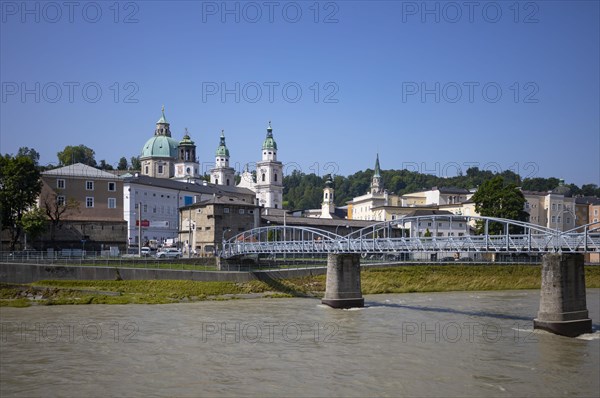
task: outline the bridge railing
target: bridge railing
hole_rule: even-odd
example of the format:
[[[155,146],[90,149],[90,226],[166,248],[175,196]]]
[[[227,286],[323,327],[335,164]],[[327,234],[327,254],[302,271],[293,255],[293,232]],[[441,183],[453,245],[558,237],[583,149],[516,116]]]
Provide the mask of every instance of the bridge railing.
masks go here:
[[[517,221],[486,217],[447,215],[404,217],[395,220],[378,223],[344,236],[314,228],[282,226],[268,226],[245,231],[224,242],[221,256],[228,257],[250,254],[281,253],[331,253],[346,252],[366,253],[455,252],[505,252],[528,253],[600,251],[600,232],[591,232],[585,228],[585,233],[573,231],[564,232]],[[473,234],[475,222],[484,234]],[[441,229],[446,236],[439,236]]]

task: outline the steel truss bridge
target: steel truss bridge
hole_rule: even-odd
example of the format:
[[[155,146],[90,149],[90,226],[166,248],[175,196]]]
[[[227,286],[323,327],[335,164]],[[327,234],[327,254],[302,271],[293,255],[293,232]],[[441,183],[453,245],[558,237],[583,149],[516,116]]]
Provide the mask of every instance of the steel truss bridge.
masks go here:
[[[238,234],[228,240],[224,240],[220,256],[226,258],[257,254],[302,253],[323,254],[331,253],[390,254],[439,252],[472,253],[531,253],[600,252],[600,229],[589,224],[567,231],[560,231],[524,222],[498,218],[452,215],[429,215],[425,216],[407,216],[384,222],[377,223],[343,236],[317,228],[285,226],[271,226],[255,228]],[[474,234],[475,224],[482,233]],[[445,236],[438,236],[440,229]]]

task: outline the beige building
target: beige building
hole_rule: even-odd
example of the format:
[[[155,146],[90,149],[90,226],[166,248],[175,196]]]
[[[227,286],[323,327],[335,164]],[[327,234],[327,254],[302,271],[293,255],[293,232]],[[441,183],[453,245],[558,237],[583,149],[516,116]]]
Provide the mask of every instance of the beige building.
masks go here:
[[[543,227],[565,231],[575,228],[577,215],[576,213],[575,198],[571,197],[568,191],[558,187],[557,189],[547,192],[522,191],[526,201],[524,210],[529,214],[529,222]]]
[[[260,209],[251,202],[246,202],[233,197],[221,196],[216,196],[210,199],[179,208],[179,240],[183,246],[184,255],[189,255],[189,249],[194,254],[202,256],[213,256],[221,247],[222,239],[228,239],[242,232],[259,226],[260,220]]]
[[[49,231],[43,238],[44,242],[43,247],[81,248],[85,245],[86,249],[97,250],[110,246],[118,246],[125,249],[127,241],[127,225],[123,217],[123,182],[115,175],[77,162],[76,164],[46,171],[41,174],[42,190],[38,200],[38,206],[45,211],[49,218]]]

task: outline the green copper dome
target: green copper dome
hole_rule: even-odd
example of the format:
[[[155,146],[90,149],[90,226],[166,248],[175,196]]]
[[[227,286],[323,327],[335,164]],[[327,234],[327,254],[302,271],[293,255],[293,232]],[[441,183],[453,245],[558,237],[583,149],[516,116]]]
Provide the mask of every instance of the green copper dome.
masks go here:
[[[224,130],[222,130],[220,138],[220,142],[218,147],[216,151],[216,156],[224,157],[228,157],[231,155],[230,154],[225,142]]]
[[[277,145],[273,137],[271,123],[270,121],[267,130],[267,135],[262,147],[263,150],[268,149],[277,150]]]
[[[150,138],[143,147],[141,155],[141,158],[154,157],[165,157],[176,158],[179,144],[176,140],[170,137],[166,136],[155,136]]]
[[[183,138],[180,142],[179,145],[182,146],[193,146],[195,145],[194,141],[190,138],[187,128],[185,128],[185,132]]]

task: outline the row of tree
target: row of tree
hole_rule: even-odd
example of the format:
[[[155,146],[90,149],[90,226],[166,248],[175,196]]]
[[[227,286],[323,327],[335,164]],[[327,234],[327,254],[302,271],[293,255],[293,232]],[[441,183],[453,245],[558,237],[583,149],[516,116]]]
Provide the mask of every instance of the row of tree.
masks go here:
[[[384,186],[390,193],[403,194],[431,189],[433,187],[452,187],[468,189],[478,188],[485,182],[491,180],[495,177],[500,177],[505,184],[512,184],[525,190],[546,192],[559,186],[560,180],[556,178],[527,178],[523,179],[517,174],[509,170],[499,173],[474,167],[468,169],[465,174],[452,177],[442,177],[405,170],[382,170],[381,174]],[[285,207],[290,209],[320,208],[322,200],[322,189],[326,181],[330,176],[319,177],[314,174],[306,174],[296,171],[283,178]],[[335,191],[335,202],[337,206],[342,206],[355,197],[366,194],[369,190],[374,170],[367,169],[346,177],[342,176],[335,176],[332,180]],[[574,184],[567,185],[572,195],[595,196],[600,197],[600,188],[594,184],[585,184],[581,187]]]
[[[24,156],[30,158],[34,164],[44,170],[60,167],[77,163],[85,164],[92,167],[96,167],[102,170],[114,170],[115,167],[103,159],[97,162],[95,158],[95,151],[87,146],[81,144],[76,146],[67,146],[61,151],[57,153],[58,165],[49,164],[45,166],[40,166],[39,161],[40,155],[34,148],[24,147],[19,148],[16,157]],[[129,162],[125,156],[122,156],[116,166],[116,170],[141,170],[141,164],[138,156],[131,157]]]

